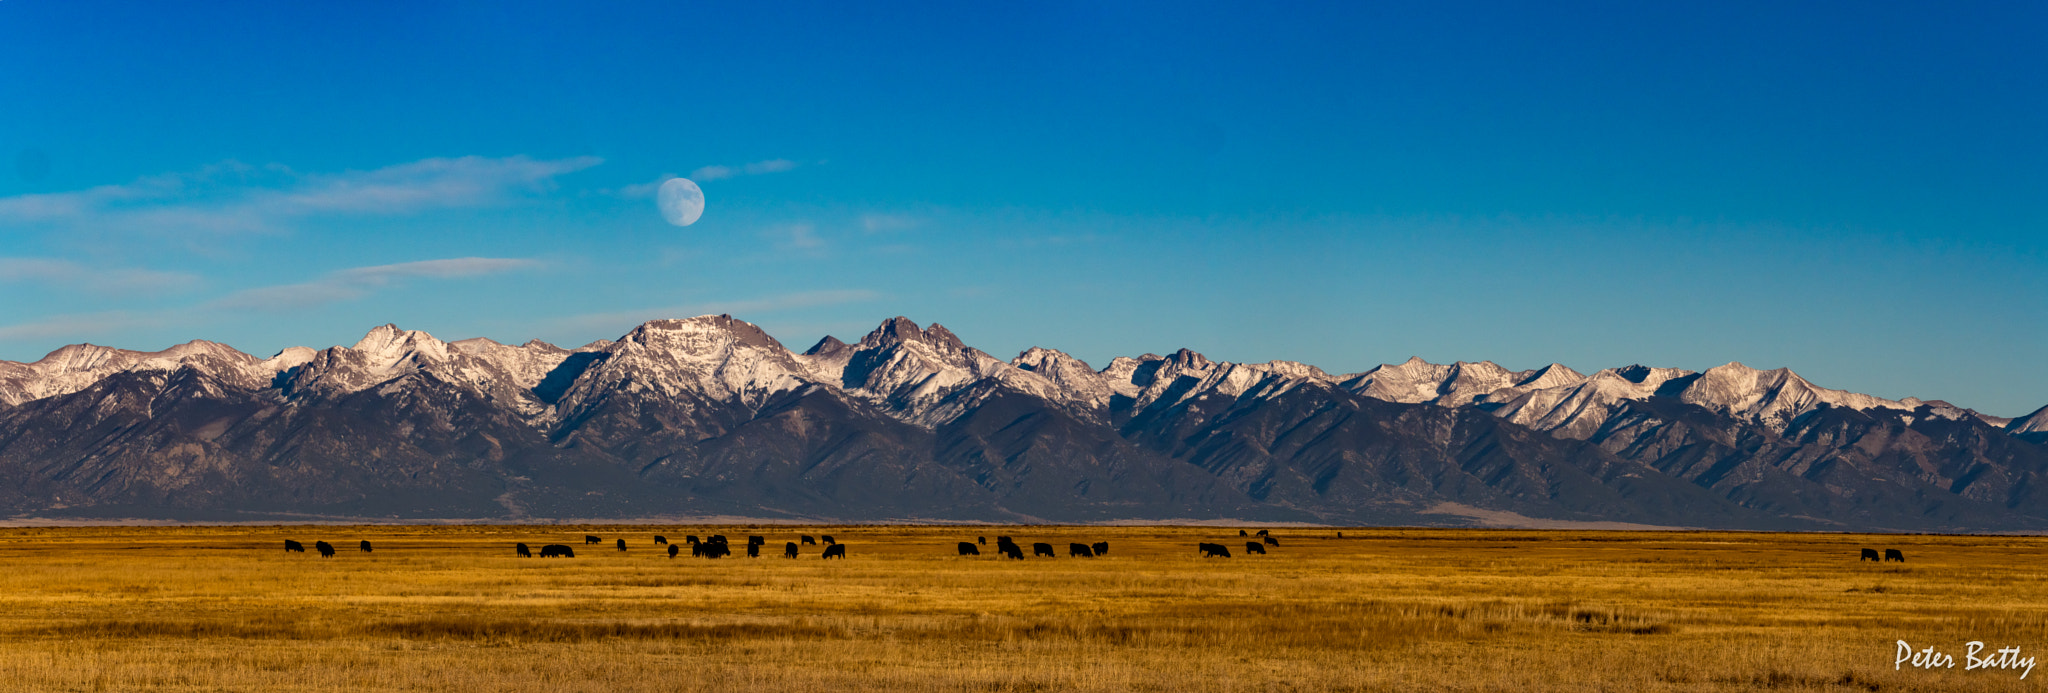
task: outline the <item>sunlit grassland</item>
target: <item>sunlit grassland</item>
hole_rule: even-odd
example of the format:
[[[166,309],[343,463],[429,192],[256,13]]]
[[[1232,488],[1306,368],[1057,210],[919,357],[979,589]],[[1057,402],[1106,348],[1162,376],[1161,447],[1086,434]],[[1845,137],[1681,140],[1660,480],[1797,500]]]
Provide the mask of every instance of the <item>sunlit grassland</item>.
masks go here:
[[[1713,533],[1415,530],[1279,529],[1270,556],[1245,556],[1235,529],[1052,527],[309,526],[153,528],[0,528],[0,687],[9,690],[341,690],[520,691],[827,690],[1831,690],[2012,691],[2048,688],[2048,671],[1963,671],[1964,641],[2048,655],[2048,540],[2034,538]],[[668,559],[653,535],[767,536],[763,558]],[[782,544],[800,533],[832,535],[851,549],[848,561],[780,557]],[[1892,670],[1896,639],[1956,655],[1953,671]],[[1059,558],[1004,561],[993,556],[996,534],[1056,544]],[[515,558],[512,543],[575,545],[575,559]],[[281,551],[283,538],[332,541],[342,552],[332,559]],[[1857,548],[1902,548],[1909,563],[1858,563]],[[1070,541],[1109,541],[1106,558],[1067,558]],[[1228,560],[1196,557],[1196,541],[1224,542],[1240,554]],[[955,541],[989,538],[982,558],[955,557]],[[604,546],[582,546],[583,534],[604,536]]]

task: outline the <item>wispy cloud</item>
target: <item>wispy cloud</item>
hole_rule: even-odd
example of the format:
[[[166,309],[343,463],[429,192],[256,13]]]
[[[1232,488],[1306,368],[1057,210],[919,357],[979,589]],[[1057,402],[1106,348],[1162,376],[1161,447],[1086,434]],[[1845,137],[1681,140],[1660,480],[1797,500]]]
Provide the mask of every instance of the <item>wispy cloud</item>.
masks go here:
[[[736,166],[716,165],[703,166],[692,171],[686,176],[678,176],[674,174],[665,174],[650,182],[624,186],[608,193],[631,199],[652,197],[667,180],[679,177],[686,177],[698,183],[714,181],[737,177],[785,172],[799,167],[799,163],[785,159],[773,159]]]
[[[783,172],[796,168],[799,164],[786,159],[772,159],[733,167],[718,165],[705,166],[692,171],[688,177],[697,182],[714,181],[744,175],[758,175]]]
[[[57,339],[76,340],[90,336],[115,333],[140,327],[154,327],[163,324],[162,317],[136,314],[124,311],[105,312],[48,316],[27,322],[0,326],[0,341]]]
[[[827,242],[817,235],[815,226],[809,223],[795,223],[771,228],[763,232],[764,236],[773,241],[778,249],[813,256],[822,255],[826,249]]]
[[[178,291],[189,289],[201,283],[199,277],[191,274],[134,268],[95,268],[67,260],[43,258],[0,258],[0,284],[18,283],[39,284],[100,294],[127,294]]]
[[[650,320],[725,313],[744,319],[749,316],[791,310],[871,301],[884,297],[880,292],[862,289],[841,289],[789,293],[760,298],[707,302],[666,307],[584,314],[561,319],[558,323],[564,330],[623,330]]]
[[[288,310],[359,298],[381,289],[394,286],[412,278],[444,279],[474,277],[540,267],[539,261],[527,259],[470,257],[433,260],[354,268],[333,272],[313,282],[255,288],[234,293],[212,303],[217,308],[269,310]]]
[[[409,214],[432,209],[479,207],[505,203],[521,195],[551,190],[555,177],[601,164],[596,156],[541,161],[522,156],[500,158],[471,157],[433,158],[371,170],[334,173],[301,173],[280,165],[255,167],[230,161],[191,172],[145,177],[129,184],[103,186],[71,192],[22,195],[0,198],[0,228],[45,226],[94,228],[178,235],[278,232],[300,219],[323,216],[384,216]]]
[[[862,216],[861,225],[864,231],[871,234],[914,229],[920,225],[919,220],[911,217],[899,215],[870,213]]]

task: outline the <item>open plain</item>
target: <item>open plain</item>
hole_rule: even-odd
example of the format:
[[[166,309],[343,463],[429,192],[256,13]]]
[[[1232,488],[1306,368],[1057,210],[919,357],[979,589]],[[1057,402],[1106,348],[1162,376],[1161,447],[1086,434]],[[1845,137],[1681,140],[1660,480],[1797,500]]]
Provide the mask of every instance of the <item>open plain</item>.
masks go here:
[[[2022,658],[2048,654],[2048,540],[2033,537],[1384,529],[1276,528],[1269,555],[1246,557],[1235,527],[316,526],[8,528],[0,531],[0,674],[10,690],[320,691],[339,690],[515,691],[840,690],[1110,691],[1441,690],[1665,690],[2024,691],[2048,687],[2048,670],[1965,669],[1966,641],[2021,648]],[[763,558],[670,559],[654,535],[767,537]],[[1897,640],[1953,655],[1955,668],[1893,670]],[[814,545],[793,561],[779,555],[799,534],[832,535],[850,551],[847,561],[822,561]],[[998,559],[996,535],[1056,545],[1058,558]],[[573,559],[516,558],[513,543],[573,545]],[[283,552],[284,539],[333,542],[337,557]],[[1106,558],[1069,558],[1069,542],[1109,542]],[[1901,549],[1908,562],[1859,562],[1863,547]],[[1223,542],[1239,555],[1229,559],[1197,557],[1197,541]],[[980,558],[956,556],[956,541],[989,538]]]

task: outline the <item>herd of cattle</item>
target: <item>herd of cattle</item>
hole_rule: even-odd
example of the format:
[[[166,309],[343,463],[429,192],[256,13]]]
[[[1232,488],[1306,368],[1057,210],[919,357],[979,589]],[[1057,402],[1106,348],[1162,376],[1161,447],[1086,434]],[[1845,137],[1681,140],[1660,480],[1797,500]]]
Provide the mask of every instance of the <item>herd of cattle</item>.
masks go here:
[[[716,559],[734,554],[725,535],[711,535],[701,540],[694,534],[684,537],[693,557]],[[1239,538],[1245,539],[1245,554],[1266,555],[1269,547],[1279,547],[1279,541],[1266,530],[1259,530],[1255,535],[1239,529]],[[1080,543],[1069,543],[1068,552],[1069,557],[1096,557],[1109,555],[1108,542]],[[1905,562],[1904,554],[1898,549],[1885,549],[1881,557],[1876,549],[1861,548],[1859,561]],[[996,552],[1004,558],[1020,560],[1025,558],[1022,547],[1009,536],[997,536]],[[1230,547],[1220,543],[1198,542],[1197,553],[1203,557],[1232,558]],[[846,558],[846,546],[835,541],[831,535],[822,535],[823,548],[821,559]],[[799,542],[785,542],[784,557],[794,559],[800,556],[800,545],[819,545],[819,538],[799,534]],[[984,535],[973,542],[962,541],[957,544],[957,554],[961,556],[979,556],[988,539]],[[573,558],[575,553],[572,547],[560,543],[541,546],[539,556]],[[750,558],[759,558],[766,540],[763,536],[748,536],[744,552]],[[1053,557],[1057,556],[1053,543],[1038,542],[1031,545],[1035,557]],[[657,535],[653,537],[655,545],[666,545],[667,556],[674,558],[680,554],[682,545],[670,543],[665,536]],[[314,548],[322,557],[332,557],[337,554],[334,546],[325,541],[315,541]],[[285,552],[305,553],[305,545],[295,540],[285,539]],[[533,558],[534,554],[526,543],[516,543],[514,549],[517,556]],[[603,538],[586,534],[583,539],[584,545],[603,544]],[[358,549],[364,553],[372,553],[371,541],[361,540]],[[629,551],[628,542],[621,537],[615,543],[617,551]]]
[[[702,539],[694,534],[684,537],[693,557],[714,559],[733,555],[728,539],[723,535],[711,535]],[[1108,542],[1069,543],[1068,556],[1090,558],[1109,555]],[[1025,558],[1022,547],[1009,536],[997,536],[996,554],[1005,558],[1021,560]],[[1261,529],[1255,536],[1259,539],[1245,543],[1247,554],[1266,554],[1268,546],[1278,547],[1279,541]],[[846,558],[846,545],[838,543],[831,535],[821,535],[824,547],[821,559]],[[800,545],[819,545],[819,537],[799,534],[799,541],[785,542],[783,557],[793,559],[800,557]],[[539,557],[575,558],[575,552],[570,545],[548,544],[540,548]],[[979,556],[988,539],[984,535],[973,542],[961,541],[956,545],[959,556]],[[1232,557],[1229,547],[1219,544],[1203,542],[1198,544],[1198,553],[1205,557]],[[766,539],[761,536],[748,536],[744,551],[749,558],[759,558]],[[1031,544],[1033,556],[1054,558],[1057,554],[1052,543],[1039,542]],[[665,545],[668,557],[675,558],[680,554],[682,545],[672,543],[663,535],[654,535],[653,540],[656,545]],[[326,541],[315,541],[315,549],[322,557],[333,557],[337,550]],[[534,557],[534,552],[526,543],[515,543],[514,550],[518,557]],[[287,538],[284,542],[286,552],[305,552],[304,544]],[[605,542],[598,535],[584,535],[583,545],[600,545]],[[620,537],[614,543],[619,552],[629,551],[628,541]],[[364,540],[358,545],[361,552],[372,552],[371,542]],[[1240,538],[1253,537],[1244,530],[1239,530]],[[1875,555],[1866,549],[1866,555]]]

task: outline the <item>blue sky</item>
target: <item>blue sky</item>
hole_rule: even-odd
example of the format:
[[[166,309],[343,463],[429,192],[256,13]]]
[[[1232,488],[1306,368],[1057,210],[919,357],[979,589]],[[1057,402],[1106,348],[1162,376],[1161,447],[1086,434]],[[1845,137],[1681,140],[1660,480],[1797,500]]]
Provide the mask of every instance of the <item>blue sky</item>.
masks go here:
[[[1593,369],[1622,365],[1791,367],[1821,384],[1891,397],[1940,398],[2006,416],[2048,405],[2048,44],[2048,4],[1480,3],[902,5],[825,3],[164,4],[0,1],[0,359],[27,360],[81,340],[143,350],[206,337],[264,356],[286,346],[347,344],[385,321],[453,338],[579,343],[615,336],[644,319],[731,311],[800,349],[827,333],[851,339],[892,314],[940,323],[1000,357],[1040,344],[1090,360],[1186,347],[1228,360],[1299,359],[1342,372],[1418,356]],[[695,226],[666,225],[648,191],[676,174],[699,181],[708,207]]]

